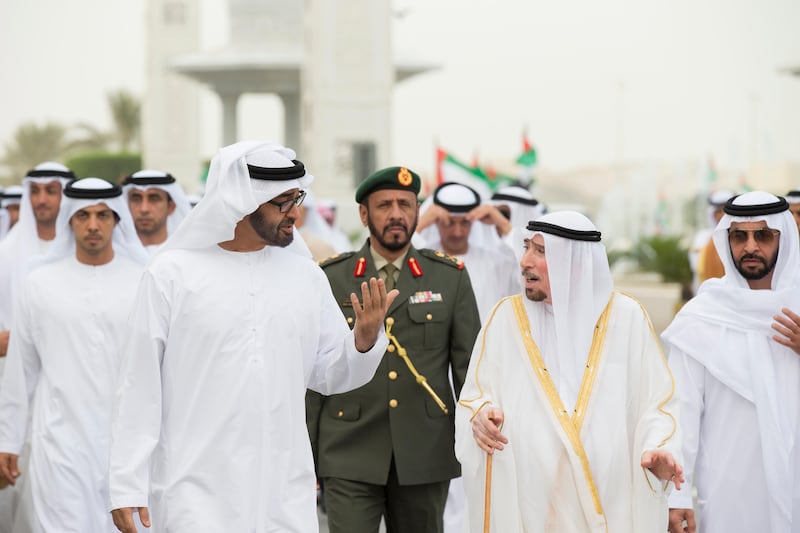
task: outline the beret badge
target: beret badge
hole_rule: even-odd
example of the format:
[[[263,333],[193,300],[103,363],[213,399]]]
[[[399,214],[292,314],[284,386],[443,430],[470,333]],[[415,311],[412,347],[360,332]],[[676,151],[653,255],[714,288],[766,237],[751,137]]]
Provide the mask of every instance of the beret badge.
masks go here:
[[[406,167],[401,167],[398,172],[397,178],[400,184],[405,187],[411,185],[413,178],[411,173]]]

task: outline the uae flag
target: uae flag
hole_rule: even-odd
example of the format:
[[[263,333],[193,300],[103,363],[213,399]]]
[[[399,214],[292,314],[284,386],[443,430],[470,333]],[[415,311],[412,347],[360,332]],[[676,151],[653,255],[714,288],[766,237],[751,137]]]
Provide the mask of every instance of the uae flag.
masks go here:
[[[519,180],[521,185],[528,187],[534,180],[534,168],[537,163],[537,153],[535,149],[531,144],[528,139],[526,131],[523,131],[522,144],[522,153],[516,160],[517,165],[521,167],[520,178]]]
[[[481,198],[486,199],[490,198],[495,189],[505,184],[507,180],[494,178],[488,173],[478,166],[472,166],[462,162],[443,149],[437,147],[437,184],[448,182],[456,182],[464,184],[471,187],[477,191]]]

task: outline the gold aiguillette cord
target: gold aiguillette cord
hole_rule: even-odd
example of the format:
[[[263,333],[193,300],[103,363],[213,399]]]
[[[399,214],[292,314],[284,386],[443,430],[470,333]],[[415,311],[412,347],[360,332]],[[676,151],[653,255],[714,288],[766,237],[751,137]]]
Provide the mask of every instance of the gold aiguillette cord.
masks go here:
[[[396,350],[398,356],[402,358],[411,372],[415,377],[417,383],[421,385],[430,395],[446,415],[449,412],[445,404],[429,385],[426,378],[418,372],[409,358],[405,349],[400,344],[395,336],[391,333],[391,329],[394,323],[394,319],[390,317],[386,319],[386,335]]]

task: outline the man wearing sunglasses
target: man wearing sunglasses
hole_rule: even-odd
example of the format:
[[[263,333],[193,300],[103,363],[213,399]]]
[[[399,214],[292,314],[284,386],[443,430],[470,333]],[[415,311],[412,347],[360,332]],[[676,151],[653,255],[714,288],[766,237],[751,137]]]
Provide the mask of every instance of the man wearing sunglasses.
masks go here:
[[[686,484],[670,496],[670,532],[769,531],[775,533],[795,532],[800,519],[800,360],[800,254],[796,227],[786,199],[756,190],[731,199],[725,204],[725,213],[712,235],[725,269],[725,276],[704,282],[695,298],[686,304],[662,335],[670,350],[669,360],[681,401],[680,411]],[[692,502],[692,486],[697,488],[697,514]]]
[[[304,396],[307,388],[326,394],[342,393],[370,381],[388,345],[382,320],[398,291],[388,291],[376,276],[364,278],[346,295],[355,314],[352,332],[340,311],[324,273],[310,258],[307,249],[296,248],[294,228],[299,206],[312,179],[292,150],[276,144],[248,141],[223,148],[212,161],[206,195],[154,257],[143,276],[131,315],[129,335],[124,345],[110,451],[110,500],[115,526],[124,533],[136,532],[133,513],[137,511],[143,525],[164,532],[315,532],[318,528],[313,460],[305,420]]]

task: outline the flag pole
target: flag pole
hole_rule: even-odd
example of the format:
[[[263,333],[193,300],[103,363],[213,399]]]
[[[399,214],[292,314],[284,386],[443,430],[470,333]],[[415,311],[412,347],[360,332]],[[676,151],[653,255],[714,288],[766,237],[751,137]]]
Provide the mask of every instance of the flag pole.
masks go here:
[[[484,524],[483,533],[490,533],[490,518],[491,496],[492,459],[493,455],[487,452],[486,465],[485,496],[484,509]]]

